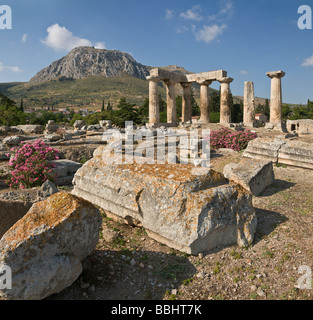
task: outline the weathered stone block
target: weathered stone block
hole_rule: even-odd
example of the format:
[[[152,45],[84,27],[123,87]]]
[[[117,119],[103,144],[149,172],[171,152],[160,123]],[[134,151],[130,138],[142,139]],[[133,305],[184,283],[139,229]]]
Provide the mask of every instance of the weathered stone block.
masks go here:
[[[259,195],[269,186],[273,183],[274,179],[273,163],[270,161],[259,160],[253,159],[244,159],[238,164],[229,164],[225,166],[224,171],[224,176],[228,179],[233,181],[238,184],[239,184],[249,191],[255,196]]]
[[[309,169],[313,169],[313,147],[311,143],[302,142],[298,141],[287,141],[280,149],[278,155],[278,163],[298,167]]]
[[[8,230],[0,241],[0,263],[9,266],[12,271],[12,289],[0,289],[0,298],[8,300],[34,300],[43,299],[68,287],[76,280],[82,271],[82,260],[92,253],[99,239],[99,229],[101,225],[101,216],[99,210],[88,202],[67,193],[56,193],[45,201],[35,203],[27,214]]]
[[[220,245],[229,245],[234,244],[247,245],[252,242],[256,226],[256,218],[252,204],[252,195],[237,184],[228,183],[222,174],[203,168],[195,168],[191,165],[151,165],[145,164],[123,165],[115,164],[107,165],[100,156],[101,152],[95,152],[96,156],[77,171],[73,181],[74,187],[73,193],[99,206],[108,212],[116,216],[142,225],[153,238],[169,246],[190,254],[196,254],[213,249]]]
[[[250,158],[264,160],[269,160],[275,163],[277,162],[279,150],[281,149],[281,147],[287,142],[283,140],[275,140],[268,138],[258,138],[249,142],[248,146],[243,155],[244,158]]]
[[[42,134],[44,130],[43,126],[41,125],[17,125],[16,127],[24,133],[29,134]]]

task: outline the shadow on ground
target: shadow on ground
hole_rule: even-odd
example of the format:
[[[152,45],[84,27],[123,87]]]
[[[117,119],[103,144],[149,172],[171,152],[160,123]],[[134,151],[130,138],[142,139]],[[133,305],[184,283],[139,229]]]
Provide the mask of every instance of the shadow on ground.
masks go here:
[[[166,294],[174,289],[179,287],[184,281],[188,281],[196,272],[196,268],[190,263],[187,257],[179,255],[165,254],[161,252],[141,251],[132,252],[128,251],[104,251],[96,250],[83,262],[84,268],[83,272],[73,285],[59,293],[47,298],[47,300],[154,300],[162,300]]]
[[[278,179],[276,179],[268,188],[259,195],[259,197],[268,197],[273,195],[279,192],[284,191],[293,187],[297,184],[295,183],[294,183]]]
[[[284,222],[288,221],[288,218],[281,214],[276,212],[263,209],[255,208],[256,213],[258,221],[257,228],[254,240],[254,244],[255,244],[262,240],[262,238],[271,234],[279,225],[284,223]]]

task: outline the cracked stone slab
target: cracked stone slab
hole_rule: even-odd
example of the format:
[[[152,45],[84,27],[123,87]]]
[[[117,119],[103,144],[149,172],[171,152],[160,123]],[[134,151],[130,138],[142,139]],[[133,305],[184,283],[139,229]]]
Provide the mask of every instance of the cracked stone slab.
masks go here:
[[[99,155],[90,160],[75,174],[73,194],[83,198],[102,208],[109,213],[123,219],[138,223],[145,228],[152,238],[178,250],[195,255],[215,248],[221,245],[230,245],[234,244],[247,245],[253,241],[257,220],[252,204],[252,195],[239,185],[228,182],[222,174],[205,168],[196,168],[191,165],[185,165],[113,164],[107,165]]]

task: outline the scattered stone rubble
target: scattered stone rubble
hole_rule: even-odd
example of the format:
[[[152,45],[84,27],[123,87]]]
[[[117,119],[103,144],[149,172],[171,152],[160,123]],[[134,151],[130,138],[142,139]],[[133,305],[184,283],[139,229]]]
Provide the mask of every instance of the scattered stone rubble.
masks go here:
[[[180,128],[132,127],[133,131],[117,128],[109,121],[101,121],[99,125],[89,126],[79,120],[72,130],[62,130],[51,121],[45,129],[38,127],[0,127],[1,136],[7,135],[0,143],[0,160],[9,160],[9,149],[25,141],[41,138],[54,146],[76,146],[101,145],[94,151],[93,158],[84,165],[76,161],[65,159],[56,160],[57,185],[74,184],[73,194],[59,192],[56,186],[47,181],[36,193],[35,198],[26,194],[22,199],[12,191],[0,196],[0,262],[12,266],[14,290],[0,290],[0,299],[42,299],[71,285],[82,272],[82,260],[92,252],[97,243],[101,217],[95,205],[101,207],[110,218],[122,219],[129,224],[144,227],[150,237],[177,250],[195,255],[221,247],[235,244],[246,246],[252,243],[256,229],[257,220],[252,203],[252,195],[257,196],[274,181],[273,163],[278,163],[313,169],[313,155],[312,144],[287,138],[298,136],[292,135],[279,138],[260,138],[250,142],[240,163],[226,166],[223,175],[210,169],[209,162],[211,154],[205,150],[205,137],[200,135],[196,137],[190,136],[190,130],[199,128],[198,123],[181,123]],[[160,146],[165,150],[161,156],[154,152]],[[237,125],[232,128],[241,131],[244,125]],[[126,156],[131,156],[135,162],[128,163]],[[162,160],[164,164],[156,164],[154,160]],[[108,234],[108,239],[113,239],[115,234]],[[184,143],[184,137],[188,138],[188,145]]]

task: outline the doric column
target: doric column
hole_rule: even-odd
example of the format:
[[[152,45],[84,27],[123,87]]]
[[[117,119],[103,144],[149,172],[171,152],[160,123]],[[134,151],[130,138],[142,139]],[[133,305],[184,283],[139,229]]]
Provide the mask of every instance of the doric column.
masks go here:
[[[266,75],[271,78],[271,92],[270,113],[270,123],[277,124],[282,122],[282,92],[281,79],[285,76],[285,72],[281,71],[276,71],[272,72],[268,72]]]
[[[254,87],[254,83],[252,82],[245,82],[244,85],[244,119],[243,117],[244,126],[249,127],[253,127],[255,122],[255,106]]]
[[[209,100],[209,86],[212,82],[213,81],[205,80],[200,80],[202,81],[197,81],[200,86],[200,107],[201,113],[200,122],[203,123],[210,123],[210,119]]]
[[[192,101],[191,90],[191,83],[186,83],[181,83],[182,89],[183,87],[182,106],[182,122],[184,123],[192,120],[192,110],[191,105]]]
[[[175,94],[175,82],[169,80],[165,80],[164,82],[166,86],[167,104],[167,122],[170,123],[177,123],[176,103]]]
[[[146,77],[149,82],[149,123],[159,123],[160,121],[159,101],[158,84],[160,80],[160,78],[152,76]]]
[[[223,124],[230,124],[231,122],[231,102],[230,97],[231,93],[230,88],[230,84],[233,80],[234,79],[227,77],[225,77],[218,80],[221,84],[220,101],[220,123]]]

